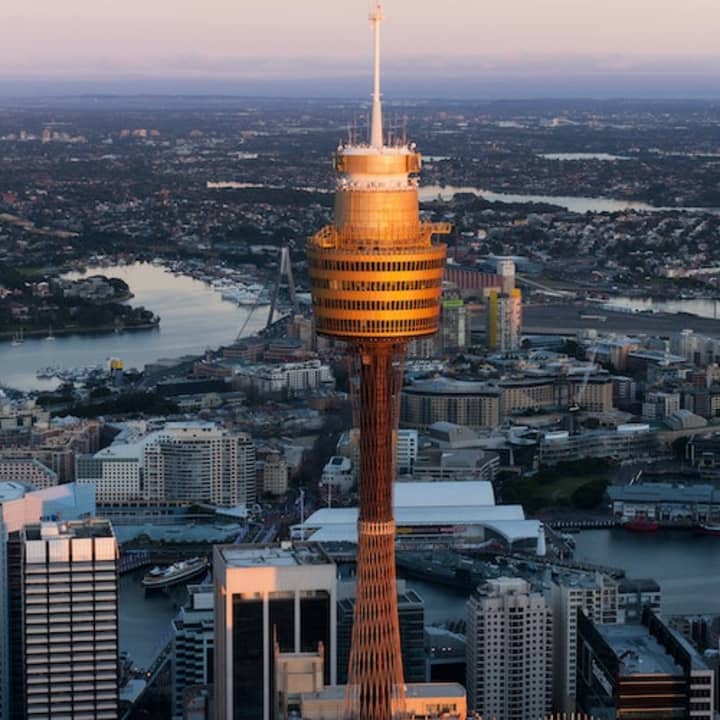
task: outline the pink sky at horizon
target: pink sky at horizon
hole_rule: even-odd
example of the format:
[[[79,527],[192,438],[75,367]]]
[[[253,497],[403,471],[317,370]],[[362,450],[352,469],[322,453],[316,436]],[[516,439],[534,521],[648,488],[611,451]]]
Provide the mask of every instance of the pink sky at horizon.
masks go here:
[[[370,34],[367,23],[368,0],[173,0],[126,0],[122,2],[103,0],[6,0],[0,31],[0,73],[89,70],[96,72],[153,72],[167,70],[223,74],[225,68],[250,57],[256,60],[259,68],[293,63],[296,69],[341,66],[360,67],[369,58]],[[719,58],[720,0],[533,0],[384,0],[383,52],[389,62],[399,63],[408,58],[435,58],[440,64],[464,58],[513,58],[566,55],[614,57],[617,71],[637,56],[702,56]]]

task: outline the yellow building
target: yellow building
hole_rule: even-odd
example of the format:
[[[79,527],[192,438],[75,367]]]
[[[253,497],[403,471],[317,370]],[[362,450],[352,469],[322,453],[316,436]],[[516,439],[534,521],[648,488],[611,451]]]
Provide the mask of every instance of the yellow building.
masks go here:
[[[507,294],[493,291],[488,294],[487,329],[487,344],[490,349],[501,352],[512,352],[520,349],[521,342],[522,306],[522,296],[520,288],[514,288]]]

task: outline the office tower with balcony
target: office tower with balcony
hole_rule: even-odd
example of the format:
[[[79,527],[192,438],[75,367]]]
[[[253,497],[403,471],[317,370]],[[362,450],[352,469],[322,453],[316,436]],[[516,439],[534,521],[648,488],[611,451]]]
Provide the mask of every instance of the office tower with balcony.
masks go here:
[[[277,716],[278,694],[282,692],[287,673],[277,671],[295,662],[295,667],[317,667],[318,656],[322,663],[322,683],[335,685],[336,679],[336,613],[337,595],[336,566],[319,546],[284,544],[280,546],[236,545],[215,545],[213,563],[215,612],[214,673],[216,720],[274,720]]]
[[[481,716],[501,720],[522,720],[545,717],[551,708],[552,694],[552,613],[543,595],[533,590],[525,580],[514,578],[499,578],[479,587],[469,599],[466,608],[466,687],[468,695],[468,707]]]
[[[48,522],[26,525],[21,534],[22,657],[23,661],[22,688],[14,688],[22,694],[25,719],[30,720],[78,720],[89,718],[97,720],[116,720],[118,713],[118,600],[117,571],[118,549],[111,524],[104,519],[64,522]]]
[[[369,138],[365,143],[352,139],[335,150],[334,166],[338,176],[334,208],[334,223],[317,232],[308,243],[308,265],[316,331],[322,336],[346,342],[354,367],[354,391],[360,431],[360,447],[357,591],[347,687],[348,716],[366,720],[389,720],[404,713],[402,661],[398,618],[394,551],[395,531],[391,489],[395,472],[394,431],[397,426],[403,362],[408,341],[437,332],[447,245],[434,242],[434,235],[449,232],[449,226],[420,222],[417,177],[422,161],[413,144],[388,142],[384,139],[380,92],[380,23],[383,15],[378,2],[369,16],[374,32],[374,84]]]

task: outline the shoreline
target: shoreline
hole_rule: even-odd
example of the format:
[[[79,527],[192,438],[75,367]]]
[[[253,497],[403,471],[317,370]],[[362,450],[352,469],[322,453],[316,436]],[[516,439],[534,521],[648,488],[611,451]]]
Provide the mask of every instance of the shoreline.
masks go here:
[[[77,327],[53,328],[53,337],[73,335],[100,334],[111,334],[118,330],[119,332],[157,329],[160,325],[160,320],[152,322],[129,325],[124,325],[120,327],[113,325],[106,325],[87,327]],[[48,331],[44,329],[30,330],[22,330],[24,338],[48,337]],[[7,340],[11,340],[19,330],[3,331],[0,332],[0,341]]]

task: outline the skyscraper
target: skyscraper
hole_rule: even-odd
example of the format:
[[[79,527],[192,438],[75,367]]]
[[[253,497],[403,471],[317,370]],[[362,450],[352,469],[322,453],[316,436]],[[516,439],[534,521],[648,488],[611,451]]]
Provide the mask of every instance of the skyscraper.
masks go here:
[[[279,678],[276,669],[276,652],[301,659],[320,654],[323,661],[323,683],[334,684],[336,679],[336,567],[318,546],[284,544],[280,546],[235,545],[215,546],[213,563],[215,618],[214,668],[215,700],[218,720],[270,720],[275,717]]]
[[[466,662],[468,705],[482,716],[499,720],[521,720],[544,717],[550,709],[552,697],[552,614],[542,594],[533,591],[525,580],[514,578],[499,578],[479,587],[467,602],[466,617],[467,621]]]
[[[338,175],[333,224],[317,232],[308,243],[308,262],[316,330],[321,335],[345,341],[356,364],[360,439],[357,593],[347,684],[348,715],[366,720],[388,720],[403,711],[403,679],[398,618],[394,555],[395,533],[392,502],[394,467],[393,435],[397,424],[403,360],[408,341],[435,333],[438,328],[441,290],[447,246],[433,242],[434,234],[449,232],[450,226],[420,222],[417,183],[422,158],[411,143],[386,144],[383,135],[380,89],[380,38],[381,6],[377,2],[370,16],[374,34],[374,82],[370,134],[368,143],[350,142],[337,148],[333,162]]]
[[[22,535],[22,562],[23,646],[24,670],[23,677],[24,715],[28,720],[75,719],[88,718],[116,720],[118,713],[118,607],[117,566],[118,550],[111,524],[105,520],[84,520],[63,523],[47,522],[25,526]]]

